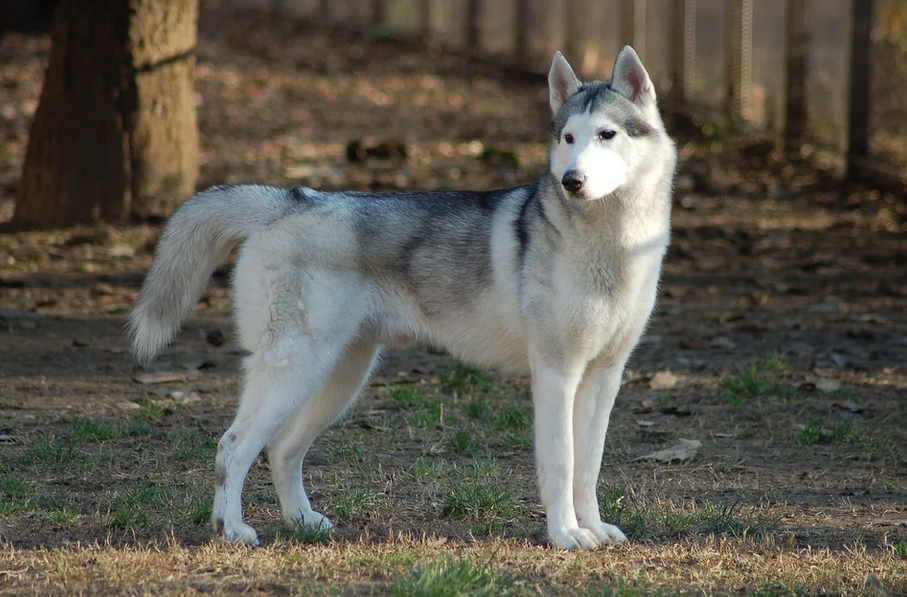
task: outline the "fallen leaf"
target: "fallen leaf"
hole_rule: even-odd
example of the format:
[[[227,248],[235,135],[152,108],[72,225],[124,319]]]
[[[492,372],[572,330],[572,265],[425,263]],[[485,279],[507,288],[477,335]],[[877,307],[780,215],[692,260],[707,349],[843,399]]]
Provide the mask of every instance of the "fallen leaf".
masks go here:
[[[833,379],[822,377],[815,382],[815,386],[819,391],[828,393],[837,391],[841,389],[841,383]]]
[[[655,425],[656,423],[653,421],[640,419],[635,422],[640,426],[645,427],[650,427]]]
[[[698,450],[702,445],[701,441],[679,438],[678,443],[674,446],[661,450],[633,459],[632,462],[647,460],[666,463],[677,462],[684,462],[693,458]]]
[[[728,338],[724,337],[714,337],[709,343],[709,348],[719,348],[731,351],[736,348],[736,343]]]
[[[163,371],[135,374],[131,380],[146,385],[188,381],[201,377],[201,373],[197,370],[190,370],[188,371]]]
[[[852,402],[846,401],[836,401],[831,404],[831,408],[836,408],[855,414],[862,414],[866,410],[865,407],[856,404]]]
[[[674,388],[679,378],[669,370],[664,370],[655,373],[649,382],[649,387],[654,390],[664,390]]]

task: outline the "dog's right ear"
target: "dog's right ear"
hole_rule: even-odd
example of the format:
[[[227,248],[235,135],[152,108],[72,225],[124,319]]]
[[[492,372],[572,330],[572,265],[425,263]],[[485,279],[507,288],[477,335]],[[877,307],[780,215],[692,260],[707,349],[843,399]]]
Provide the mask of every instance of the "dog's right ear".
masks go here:
[[[556,116],[563,105],[580,87],[580,83],[575,74],[572,68],[562,54],[556,50],[548,75],[549,93],[549,101],[551,109]]]

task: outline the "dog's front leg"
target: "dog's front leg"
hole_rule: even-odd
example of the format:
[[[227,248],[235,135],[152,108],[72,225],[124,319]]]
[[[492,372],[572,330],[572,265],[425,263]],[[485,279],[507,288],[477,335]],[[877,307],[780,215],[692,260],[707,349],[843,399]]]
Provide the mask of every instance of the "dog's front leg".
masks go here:
[[[532,386],[535,428],[535,448],[541,499],[547,515],[547,531],[549,539],[554,546],[569,549],[577,548],[592,549],[600,544],[593,531],[579,527],[574,504],[573,488],[574,475],[573,404],[576,390],[582,371],[571,371],[567,368],[539,363],[532,366]]]
[[[626,538],[619,528],[601,520],[596,490],[601,464],[606,434],[613,405],[620,386],[624,363],[600,363],[593,361],[585,373],[577,391],[573,415],[575,465],[574,480],[574,502],[579,526],[592,531],[601,544],[611,544],[623,542]]]

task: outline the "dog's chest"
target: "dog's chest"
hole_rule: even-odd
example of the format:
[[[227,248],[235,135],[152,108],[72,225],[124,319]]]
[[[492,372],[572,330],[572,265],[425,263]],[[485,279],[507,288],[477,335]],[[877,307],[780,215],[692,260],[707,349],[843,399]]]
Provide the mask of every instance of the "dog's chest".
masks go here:
[[[565,276],[555,276],[558,298],[564,308],[564,330],[567,342],[581,345],[585,351],[595,354],[607,353],[618,354],[631,351],[644,327],[654,306],[661,267],[663,251],[659,250],[636,256],[613,257],[606,262],[588,263]]]

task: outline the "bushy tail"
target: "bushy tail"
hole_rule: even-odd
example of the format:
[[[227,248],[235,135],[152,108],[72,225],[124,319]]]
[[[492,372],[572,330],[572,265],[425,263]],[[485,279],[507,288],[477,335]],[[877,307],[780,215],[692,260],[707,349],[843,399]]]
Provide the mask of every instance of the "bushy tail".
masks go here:
[[[182,205],[169,220],[157,246],[153,263],[146,277],[136,304],[129,314],[128,327],[133,353],[139,362],[149,362],[168,345],[203,293],[215,268],[226,259],[233,247],[289,211],[291,205],[286,190],[258,185],[243,185],[212,188],[197,194]]]

